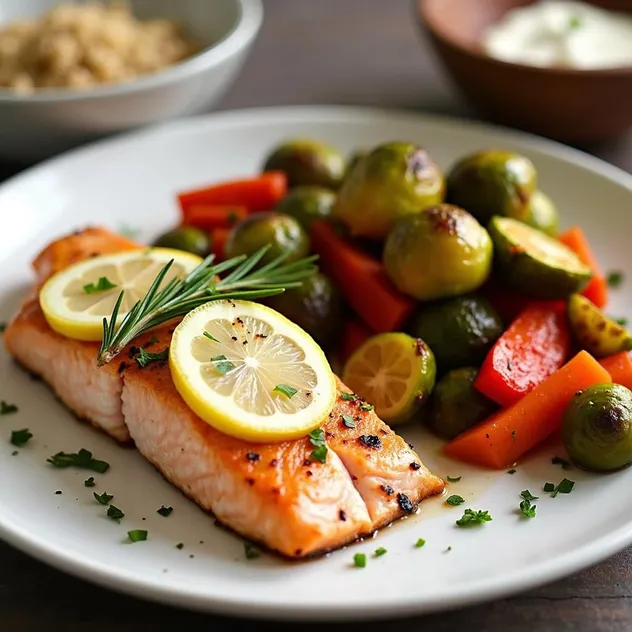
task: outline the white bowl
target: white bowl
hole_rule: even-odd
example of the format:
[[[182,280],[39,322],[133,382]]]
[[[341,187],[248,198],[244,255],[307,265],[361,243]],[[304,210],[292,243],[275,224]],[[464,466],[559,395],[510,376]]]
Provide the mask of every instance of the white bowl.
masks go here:
[[[192,36],[209,46],[199,54],[165,70],[127,83],[107,85],[88,91],[61,89],[42,90],[31,95],[19,95],[9,90],[0,88],[0,158],[17,161],[31,161],[41,159],[102,136],[183,116],[207,111],[222,95],[235,78],[259,30],[263,16],[262,0],[130,0],[135,15],[141,18],[168,17],[181,22]],[[18,19],[37,17],[60,2],[53,0],[2,0],[0,7],[0,24]]]

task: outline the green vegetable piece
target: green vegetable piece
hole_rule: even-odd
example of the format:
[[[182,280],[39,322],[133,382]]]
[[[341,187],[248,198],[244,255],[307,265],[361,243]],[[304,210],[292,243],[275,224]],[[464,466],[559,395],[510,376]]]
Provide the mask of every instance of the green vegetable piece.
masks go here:
[[[557,237],[559,230],[559,214],[557,209],[551,198],[539,190],[536,190],[531,197],[528,207],[528,214],[524,221],[528,225],[552,237]]]
[[[452,495],[447,498],[446,503],[451,506],[457,506],[463,504],[465,501],[461,496],[457,495]]]
[[[468,527],[481,525],[492,520],[492,518],[488,511],[465,509],[463,516],[455,522],[460,527]]]
[[[316,273],[303,281],[300,287],[287,290],[281,294],[264,299],[263,303],[282,314],[298,325],[313,337],[316,342],[323,348],[331,348],[339,339],[342,320],[342,302],[338,291],[324,274]]]
[[[474,294],[444,300],[430,305],[422,305],[413,316],[407,328],[412,335],[422,338],[430,347],[435,355],[439,371],[443,374],[452,369],[480,365],[495,342],[504,331],[504,326],[497,312],[487,300]],[[475,369],[471,369],[469,373],[457,374],[459,381],[465,380],[463,387]]]
[[[421,213],[405,216],[397,221],[387,238],[383,254],[383,260],[387,274],[398,289],[418,300],[427,301],[464,294],[475,290],[483,284],[490,274],[492,262],[492,242],[488,233],[470,214],[460,208],[445,204],[429,207]]]
[[[537,187],[537,176],[534,165],[526,157],[513,152],[497,150],[484,150],[464,157],[453,166],[447,175],[447,201],[467,210],[483,223],[487,223],[492,215],[501,215],[524,221],[530,216],[529,202]]]
[[[290,187],[309,185],[319,186],[335,190],[340,186],[345,172],[345,161],[342,155],[336,148],[316,140],[304,138],[295,138],[287,141],[277,147],[266,157],[263,167],[263,171],[272,171],[277,170],[285,172]]]
[[[504,217],[494,216],[490,222],[489,229],[495,247],[496,266],[499,276],[510,289],[535,298],[548,299],[565,299],[575,292],[581,291],[589,281],[592,275],[590,268],[584,264],[572,250],[559,241],[519,221]]]
[[[225,255],[227,259],[242,255],[251,256],[267,245],[271,246],[259,262],[259,268],[282,255],[286,256],[285,263],[292,263],[307,256],[310,250],[309,237],[305,230],[295,218],[275,212],[255,213],[235,225],[231,230],[225,245]]]
[[[104,291],[118,287],[113,283],[106,277],[100,277],[96,284],[92,283],[83,286],[84,291],[86,294],[90,294]]]
[[[353,560],[354,562],[354,566],[360,568],[364,568],[366,567],[367,559],[365,554],[361,553],[356,553],[354,556]]]
[[[632,391],[621,385],[608,383],[592,386],[575,394],[565,410],[562,426],[562,433],[564,444],[571,460],[582,468],[595,471],[614,471],[632,463]]]
[[[22,429],[20,430],[15,430],[11,432],[10,443],[17,447],[21,447],[25,445],[34,435],[27,429]]]
[[[136,529],[138,530],[132,530],[127,532],[128,537],[131,542],[134,543],[142,541],[146,541],[148,536],[148,530],[142,530]]]
[[[578,343],[592,355],[596,357],[606,357],[622,351],[632,350],[632,334],[625,328],[603,314],[590,300],[579,294],[573,294],[568,301],[567,312],[573,333]]]
[[[93,495],[95,499],[99,504],[104,505],[108,505],[110,502],[114,497],[113,495],[107,494],[107,492],[104,492],[100,495],[93,491]]]
[[[378,146],[358,162],[349,174],[340,191],[334,209],[334,216],[345,224],[353,236],[382,240],[387,236],[399,218],[409,215],[415,215],[424,209],[443,202],[445,186],[443,174],[425,150],[411,143],[401,142],[392,142]]]
[[[191,253],[201,257],[206,257],[209,253],[211,249],[210,238],[208,232],[191,226],[182,226],[173,229],[161,235],[153,242],[153,246],[179,250]]]
[[[278,204],[275,209],[276,211],[290,216],[297,220],[308,231],[312,222],[316,220],[328,219],[332,216],[333,207],[336,201],[336,194],[331,190],[323,187],[315,186],[300,186],[291,190]]]

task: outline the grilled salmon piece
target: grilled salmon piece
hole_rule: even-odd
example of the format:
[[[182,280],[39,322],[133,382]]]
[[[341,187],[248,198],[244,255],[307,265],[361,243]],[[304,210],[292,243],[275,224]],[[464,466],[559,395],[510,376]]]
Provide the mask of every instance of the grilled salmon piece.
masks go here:
[[[122,443],[130,440],[129,433],[123,417],[121,401],[122,382],[115,363],[100,369],[95,365],[99,344],[73,340],[57,334],[49,327],[41,310],[38,298],[27,300],[6,328],[4,339],[7,350],[29,371],[42,377],[52,388],[58,397],[79,417],[87,420]]]

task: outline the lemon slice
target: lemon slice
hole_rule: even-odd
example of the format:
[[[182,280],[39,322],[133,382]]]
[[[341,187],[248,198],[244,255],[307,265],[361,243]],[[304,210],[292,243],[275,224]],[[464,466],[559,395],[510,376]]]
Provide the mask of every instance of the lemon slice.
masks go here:
[[[188,406],[203,420],[223,433],[250,441],[263,442],[303,437],[322,424],[334,405],[337,393],[335,380],[325,355],[315,341],[297,325],[268,307],[253,302],[221,300],[205,304],[189,313],[177,327],[171,342],[169,360],[174,384]]]
[[[434,355],[430,349],[422,340],[403,333],[385,333],[371,337],[353,353],[345,365],[343,373],[343,380],[346,385],[373,405],[378,416],[388,423],[394,425],[408,421],[427,399],[434,387],[436,375],[436,365]]]
[[[163,280],[163,286],[175,277],[182,277],[190,272],[202,261],[199,257],[183,251],[161,248],[149,248],[94,257],[72,265],[51,277],[40,290],[40,304],[46,319],[52,329],[66,337],[87,341],[101,341],[103,331],[103,318],[110,316],[120,293],[124,290],[124,296],[120,309],[118,322],[122,319],[138,300],[143,298],[162,267],[173,258],[174,262]]]

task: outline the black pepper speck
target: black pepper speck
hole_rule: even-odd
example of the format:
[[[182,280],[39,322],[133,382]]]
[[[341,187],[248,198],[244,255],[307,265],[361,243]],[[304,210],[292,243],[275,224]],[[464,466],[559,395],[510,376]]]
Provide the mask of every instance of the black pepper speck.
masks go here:
[[[400,507],[404,512],[408,513],[412,513],[414,510],[414,506],[408,496],[400,492],[397,496],[397,500]]]
[[[381,439],[376,435],[362,435],[357,439],[364,445],[369,448],[374,449],[381,449],[382,445]]]

